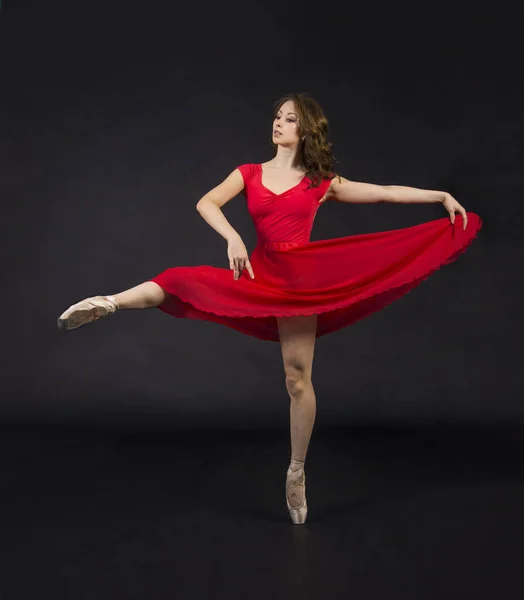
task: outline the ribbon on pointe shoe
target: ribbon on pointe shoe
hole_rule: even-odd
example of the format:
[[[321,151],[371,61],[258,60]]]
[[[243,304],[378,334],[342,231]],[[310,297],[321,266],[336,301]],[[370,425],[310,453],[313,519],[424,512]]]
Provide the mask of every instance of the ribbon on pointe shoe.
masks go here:
[[[305,500],[305,480],[304,463],[301,461],[291,461],[292,465],[288,468],[286,483],[286,495],[288,503],[293,510],[297,510],[303,507]],[[298,466],[300,463],[301,465],[298,469],[294,470],[290,467],[292,466]],[[301,503],[296,507],[297,500]],[[295,502],[290,502],[291,499]]]
[[[107,297],[103,296],[94,296],[83,300],[69,307],[59,318],[57,323],[59,328],[65,330],[75,329],[81,326],[107,316],[116,312],[119,306],[115,298],[111,296]]]

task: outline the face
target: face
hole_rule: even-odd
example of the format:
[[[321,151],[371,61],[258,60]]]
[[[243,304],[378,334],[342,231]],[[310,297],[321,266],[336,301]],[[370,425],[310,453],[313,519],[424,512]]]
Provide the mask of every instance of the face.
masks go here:
[[[298,131],[298,115],[295,109],[293,101],[288,100],[277,110],[273,125],[272,139],[275,144],[286,145],[298,144],[299,140]]]

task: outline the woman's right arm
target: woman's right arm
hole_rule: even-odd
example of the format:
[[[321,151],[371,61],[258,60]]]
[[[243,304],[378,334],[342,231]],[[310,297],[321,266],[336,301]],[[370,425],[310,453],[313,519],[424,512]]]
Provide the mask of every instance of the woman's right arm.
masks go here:
[[[222,237],[228,241],[240,237],[238,233],[230,224],[222,212],[221,207],[239,194],[244,187],[244,181],[239,169],[235,169],[224,181],[204,195],[198,202],[196,206],[198,212],[210,226],[218,232]]]
[[[230,268],[234,271],[234,279],[238,281],[244,269],[248,269],[251,279],[255,277],[249,259],[248,253],[244,243],[236,230],[231,226],[222,212],[221,207],[241,192],[244,187],[244,181],[238,167],[221,183],[202,197],[197,204],[197,209],[200,214],[228,243],[228,255]]]

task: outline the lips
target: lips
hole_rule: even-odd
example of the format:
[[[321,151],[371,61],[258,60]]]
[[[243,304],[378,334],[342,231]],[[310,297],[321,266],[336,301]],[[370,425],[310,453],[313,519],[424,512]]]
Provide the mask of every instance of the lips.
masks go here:
[[[277,135],[282,135],[282,133],[278,131],[274,131],[274,134]]]

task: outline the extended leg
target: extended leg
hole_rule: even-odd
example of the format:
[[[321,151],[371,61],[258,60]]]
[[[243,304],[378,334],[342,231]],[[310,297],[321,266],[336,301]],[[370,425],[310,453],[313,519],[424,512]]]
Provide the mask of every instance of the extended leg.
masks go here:
[[[68,331],[112,314],[121,309],[142,309],[155,307],[162,303],[165,298],[166,294],[159,285],[151,281],[147,281],[115,295],[89,297],[70,306],[58,319],[57,324],[60,329]]]
[[[165,299],[166,295],[162,288],[154,282],[147,281],[138,285],[121,292],[113,295],[117,301],[120,309],[143,309],[155,307],[162,303]]]

